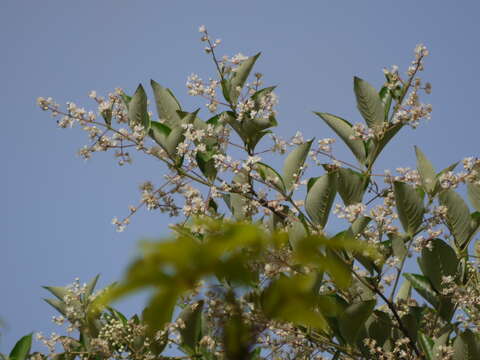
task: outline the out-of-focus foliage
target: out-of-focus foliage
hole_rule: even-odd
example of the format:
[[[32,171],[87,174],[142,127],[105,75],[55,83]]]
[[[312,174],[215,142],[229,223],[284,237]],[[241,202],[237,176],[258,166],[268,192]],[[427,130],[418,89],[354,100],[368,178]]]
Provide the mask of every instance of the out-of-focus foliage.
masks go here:
[[[83,286],[78,281],[68,287],[44,287],[55,297],[44,300],[60,313],[54,322],[67,324],[67,336],[38,337],[50,350],[48,354],[30,352],[31,334],[21,339],[6,359],[96,360],[113,358],[143,360],[166,359],[240,360],[277,359],[406,359],[447,360],[480,359],[480,294],[479,249],[474,238],[480,226],[480,159],[471,157],[462,160],[463,171],[454,172],[460,161],[438,172],[419,147],[415,147],[416,169],[378,170],[374,164],[391,140],[405,127],[415,128],[431,114],[431,105],[421,102],[421,92],[431,93],[431,85],[418,78],[428,52],[423,45],[416,46],[414,59],[403,76],[396,67],[384,70],[386,81],[379,91],[358,76],[353,79],[353,90],[362,123],[355,123],[326,112],[315,112],[351,151],[353,161],[336,159],[332,150],[333,138],[305,139],[300,132],[287,142],[272,133],[277,121],[275,86],[263,87],[262,74],[252,72],[261,55],[217,58],[215,51],[220,42],[212,39],[205,28],[201,26],[202,40],[213,60],[217,76],[205,83],[198,75],[190,75],[187,84],[189,94],[207,99],[210,118],[203,121],[200,110],[186,112],[171,91],[152,80],[151,85],[158,119],[149,110],[148,94],[141,84],[131,97],[120,89],[105,99],[91,93],[98,106],[98,115],[68,102],[65,112],[50,98],[38,100],[40,107],[59,117],[59,127],[81,126],[93,142],[79,151],[86,160],[99,151],[114,150],[120,165],[131,162],[130,147],[165,164],[166,182],[158,187],[148,181],[141,186],[141,200],[124,220],[113,219],[118,231],[122,231],[142,206],[180,218],[168,240],[142,242],[141,255],[128,267],[124,279],[98,292],[94,292],[98,277]],[[113,301],[147,288],[152,294],[141,314],[127,317],[112,307]],[[269,154],[286,152],[281,172],[269,163]],[[333,215],[345,220],[344,230],[334,233],[328,226]],[[457,188],[465,183],[469,202],[464,200]],[[268,137],[274,143],[265,149]]]

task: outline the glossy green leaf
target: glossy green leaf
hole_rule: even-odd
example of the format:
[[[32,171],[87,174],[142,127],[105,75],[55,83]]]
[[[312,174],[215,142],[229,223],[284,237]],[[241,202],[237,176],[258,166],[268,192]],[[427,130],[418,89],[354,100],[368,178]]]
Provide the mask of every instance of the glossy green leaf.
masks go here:
[[[137,88],[129,104],[128,111],[128,117],[130,126],[132,127],[135,125],[142,125],[147,133],[150,127],[150,119],[148,114],[147,101],[147,96],[144,89],[141,83]]]
[[[317,179],[307,194],[305,201],[305,210],[314,223],[323,227],[326,225],[336,193],[336,183],[334,174],[325,174]]]
[[[9,359],[12,360],[26,360],[30,352],[32,343],[32,335],[31,333],[29,334],[24,336],[16,343],[14,347],[11,351],[9,355]]]
[[[166,124],[170,127],[179,126],[181,118],[177,111],[181,109],[180,104],[169,89],[163,87],[159,84],[153,80],[151,80],[151,85],[153,90],[158,116],[160,119],[164,120]]]
[[[459,261],[454,251],[447,243],[440,239],[433,239],[431,242],[432,249],[426,248],[426,247],[422,249],[422,255],[418,260],[421,269],[423,273],[431,282],[435,290],[440,293],[443,287],[442,284],[442,278],[445,276],[449,276],[456,277]]]
[[[471,183],[467,183],[467,191],[468,197],[473,207],[478,211],[480,211],[480,185]]]
[[[303,167],[308,155],[309,151],[311,147],[312,141],[309,141],[296,147],[287,157],[284,162],[283,171],[283,178],[286,189],[289,193],[291,191],[295,182],[301,167]]]
[[[336,116],[331,114],[318,112],[313,112],[318,116],[323,119],[326,123],[344,142],[350,149],[354,155],[361,164],[365,164],[366,157],[366,153],[365,146],[363,141],[357,140],[351,140],[350,137],[353,133],[352,125],[348,121]]]
[[[357,101],[357,106],[368,126],[373,129],[376,128],[381,128],[385,120],[385,110],[381,99],[375,88],[367,82],[357,77],[354,77],[354,90]]]
[[[480,341],[477,335],[468,329],[458,335],[455,340],[453,344],[454,353],[453,356],[453,360],[476,360],[480,359]]]
[[[365,325],[366,320],[370,317],[376,303],[374,299],[369,301],[364,301],[352,304],[346,308],[344,313],[340,316],[339,321],[340,331],[343,337],[348,343],[353,344],[355,343],[360,332],[360,331]]]
[[[394,188],[395,200],[398,213],[402,226],[409,235],[414,235],[422,223],[423,217],[425,211],[422,198],[413,186],[402,182],[394,182]]]
[[[417,169],[420,175],[424,189],[429,193],[433,193],[435,189],[436,183],[436,175],[435,170],[432,164],[426,157],[422,151],[417,147],[415,145],[415,149],[417,160]]]
[[[447,207],[447,225],[454,237],[456,245],[462,248],[468,243],[471,232],[471,222],[470,213],[468,207],[460,195],[453,190],[448,189],[442,192],[439,196],[440,203]]]
[[[362,202],[363,197],[365,189],[366,179],[362,174],[351,169],[347,168],[340,168],[336,171],[338,179],[337,188],[340,195],[346,206]]]

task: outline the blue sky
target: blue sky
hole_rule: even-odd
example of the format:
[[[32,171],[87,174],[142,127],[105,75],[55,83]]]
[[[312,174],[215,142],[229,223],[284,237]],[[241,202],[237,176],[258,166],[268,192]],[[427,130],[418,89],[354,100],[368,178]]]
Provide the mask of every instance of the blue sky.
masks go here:
[[[157,237],[167,234],[167,226],[172,220],[154,213],[140,213],[124,233],[116,233],[110,222],[113,217],[127,214],[127,205],[136,203],[138,196],[137,186],[144,180],[160,180],[163,169],[137,155],[133,166],[118,168],[110,154],[102,154],[85,163],[75,153],[87,141],[82,131],[57,129],[54,120],[37,108],[35,101],[38,96],[52,96],[60,103],[72,101],[87,108],[94,105],[87,95],[92,88],[103,94],[119,86],[131,93],[140,82],[146,83],[152,78],[173,90],[186,109],[193,110],[197,102],[187,96],[185,86],[186,77],[193,71],[206,78],[213,75],[213,68],[199,40],[198,25],[205,24],[213,35],[223,40],[219,53],[232,55],[239,52],[249,55],[263,51],[256,69],[265,74],[265,82],[279,85],[279,134],[286,137],[300,130],[309,136],[330,137],[332,133],[311,110],[331,112],[354,122],[360,121],[355,105],[352,89],[352,75],[360,76],[378,87],[383,83],[382,67],[396,64],[406,70],[417,43],[425,43],[431,52],[423,77],[433,83],[433,94],[427,99],[433,106],[433,119],[415,131],[405,129],[378,161],[378,169],[415,165],[413,145],[419,145],[439,170],[464,157],[478,155],[480,127],[477,114],[480,54],[478,13],[480,5],[475,1],[299,1],[295,2],[265,1],[132,1],[120,0],[47,1],[3,0],[0,6],[0,42],[2,46],[0,101],[2,112],[1,152],[4,164],[0,184],[2,202],[0,224],[4,234],[1,241],[0,282],[0,316],[7,324],[0,340],[0,352],[7,352],[19,337],[31,331],[58,331],[50,321],[53,311],[40,299],[47,295],[40,285],[65,285],[77,277],[86,280],[101,272],[101,287],[120,278],[124,268],[136,253],[137,241],[143,237]],[[128,313],[140,309],[140,301],[133,299],[123,304]],[[339,143],[335,151],[344,160],[350,156]]]

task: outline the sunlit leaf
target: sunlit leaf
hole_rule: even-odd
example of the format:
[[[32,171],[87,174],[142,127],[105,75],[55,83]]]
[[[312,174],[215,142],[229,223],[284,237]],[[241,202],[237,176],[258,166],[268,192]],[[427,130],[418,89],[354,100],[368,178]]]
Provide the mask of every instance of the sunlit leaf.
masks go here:
[[[325,174],[317,179],[307,194],[305,201],[305,208],[307,213],[314,223],[323,227],[326,225],[336,193],[336,189],[335,174]]]
[[[351,140],[350,138],[354,133],[351,125],[348,121],[336,116],[331,114],[318,112],[313,112],[317,115],[324,120],[329,127],[339,136],[350,149],[357,159],[362,165],[365,164],[366,156],[365,146],[363,142],[359,140]]]
[[[366,177],[360,173],[348,168],[340,168],[336,171],[338,179],[337,188],[340,195],[346,206],[362,202],[363,197],[366,183]]]
[[[287,191],[291,191],[294,184],[299,174],[300,168],[304,166],[305,161],[308,155],[312,142],[311,140],[296,147],[287,157],[284,162],[283,171],[283,178],[285,186]]]
[[[376,128],[381,128],[385,119],[385,110],[379,95],[374,87],[367,82],[357,77],[354,77],[354,90],[357,101],[357,106],[368,126],[373,129]]]
[[[173,95],[170,89],[165,88],[153,80],[151,80],[151,85],[153,90],[158,116],[160,119],[164,120],[166,124],[170,127],[179,126],[181,118],[177,112],[177,111],[181,109],[180,105],[178,101]]]
[[[436,175],[434,167],[424,154],[419,148],[415,146],[415,150],[417,159],[417,169],[420,175],[422,182],[423,186],[428,193],[433,193],[436,185]]]
[[[414,235],[422,223],[425,210],[422,197],[418,193],[411,185],[401,182],[394,182],[394,188],[395,200],[401,224],[404,229],[409,235]]]
[[[9,355],[9,359],[12,360],[26,360],[30,352],[32,343],[32,334],[29,334],[24,336],[18,341],[17,342],[14,347],[11,351]]]
[[[132,127],[136,125],[142,125],[147,133],[150,127],[150,119],[148,114],[147,101],[147,96],[144,89],[141,83],[137,88],[129,104],[128,111],[128,117],[130,126]]]
[[[447,225],[454,237],[456,245],[460,247],[464,247],[468,243],[471,232],[471,226],[470,212],[466,204],[459,194],[452,190],[448,189],[443,191],[439,196],[440,203],[447,207]]]

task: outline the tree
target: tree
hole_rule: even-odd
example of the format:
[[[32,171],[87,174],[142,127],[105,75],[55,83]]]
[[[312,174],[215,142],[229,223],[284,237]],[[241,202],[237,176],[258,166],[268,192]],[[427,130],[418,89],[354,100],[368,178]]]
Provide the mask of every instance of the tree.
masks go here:
[[[480,297],[478,265],[472,243],[480,224],[480,159],[464,158],[462,172],[454,173],[458,162],[437,173],[421,149],[415,148],[418,169],[397,169],[398,174],[376,172],[375,161],[388,144],[406,125],[415,128],[431,113],[431,106],[420,101],[421,92],[431,93],[431,86],[418,78],[428,52],[424,45],[418,45],[405,79],[396,67],[384,71],[386,82],[379,92],[362,78],[354,77],[354,90],[358,109],[365,122],[354,124],[327,112],[315,112],[350,149],[357,163],[336,159],[331,148],[336,139],[305,140],[299,131],[288,143],[271,132],[277,124],[275,87],[263,87],[261,74],[252,72],[260,54],[249,57],[240,54],[219,59],[214,51],[218,45],[203,26],[199,29],[216,69],[218,78],[204,82],[196,74],[188,77],[188,94],[208,99],[209,120],[202,120],[199,109],[185,112],[171,91],[152,80],[151,84],[158,120],[149,111],[146,90],[141,84],[131,97],[119,89],[104,99],[93,92],[89,95],[98,105],[98,115],[68,102],[65,111],[52,99],[39,98],[38,105],[58,118],[59,127],[81,126],[93,142],[78,153],[87,160],[94,152],[114,150],[120,165],[131,162],[130,148],[157,159],[169,170],[162,185],[142,184],[140,201],[123,220],[113,219],[118,231],[122,231],[141,207],[166,212],[179,219],[169,240],[143,243],[141,256],[130,265],[123,280],[95,293],[98,277],[83,285],[77,282],[67,287],[45,287],[55,298],[45,300],[61,314],[55,321],[68,324],[68,335],[40,339],[50,348],[50,354],[30,353],[31,334],[21,339],[9,355],[9,359],[102,359],[111,358],[148,359],[476,359],[480,358],[478,303]],[[150,303],[140,314],[128,318],[110,305],[116,299],[145,288],[153,289]],[[326,225],[332,212],[346,221],[345,229],[331,236]],[[260,157],[287,153],[281,172]],[[477,211],[472,212],[455,188],[466,183],[469,201]],[[418,261],[418,273],[406,273],[405,262],[412,256]],[[343,204],[333,205],[338,194]],[[267,137],[274,144],[264,148]]]

